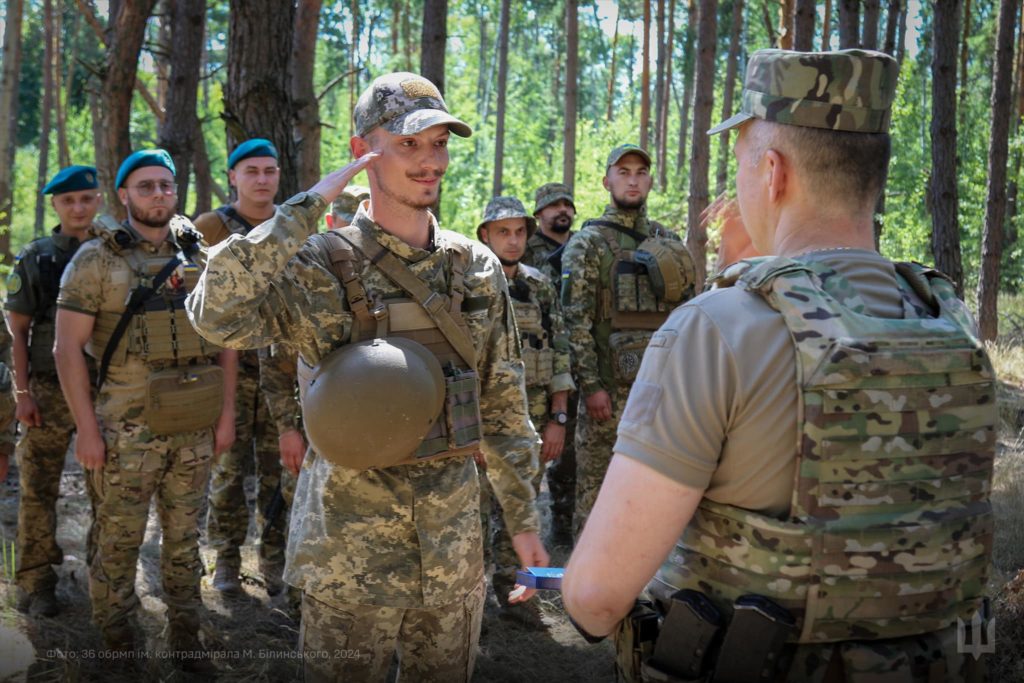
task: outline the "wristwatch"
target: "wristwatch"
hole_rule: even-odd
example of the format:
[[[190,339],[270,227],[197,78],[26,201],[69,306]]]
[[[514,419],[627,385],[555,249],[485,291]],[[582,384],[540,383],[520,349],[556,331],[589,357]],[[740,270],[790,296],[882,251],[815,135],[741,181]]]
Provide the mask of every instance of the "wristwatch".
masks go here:
[[[558,424],[562,426],[566,425],[568,421],[568,417],[567,412],[562,411],[552,413],[552,419]]]

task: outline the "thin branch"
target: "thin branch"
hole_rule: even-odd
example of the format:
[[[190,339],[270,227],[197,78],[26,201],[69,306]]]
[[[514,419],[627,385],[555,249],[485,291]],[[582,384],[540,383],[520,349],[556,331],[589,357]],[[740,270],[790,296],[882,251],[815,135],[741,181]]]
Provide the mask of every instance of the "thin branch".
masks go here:
[[[327,83],[321,91],[316,97],[317,102],[321,101],[332,88],[349,76],[356,74],[364,69],[361,67],[357,67],[347,72],[337,76]]]

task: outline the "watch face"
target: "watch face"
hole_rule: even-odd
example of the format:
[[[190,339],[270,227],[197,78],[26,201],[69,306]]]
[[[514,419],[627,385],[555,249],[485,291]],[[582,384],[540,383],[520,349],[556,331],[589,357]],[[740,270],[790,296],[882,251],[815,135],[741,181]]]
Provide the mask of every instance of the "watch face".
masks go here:
[[[558,424],[563,425],[567,424],[568,418],[567,414],[564,412],[558,412],[553,415],[555,420]]]

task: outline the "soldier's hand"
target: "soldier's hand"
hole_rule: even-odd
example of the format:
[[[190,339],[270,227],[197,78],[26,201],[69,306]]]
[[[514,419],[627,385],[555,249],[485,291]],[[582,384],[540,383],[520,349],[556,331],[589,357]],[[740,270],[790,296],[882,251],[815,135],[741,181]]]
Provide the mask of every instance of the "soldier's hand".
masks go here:
[[[536,531],[518,533],[512,537],[512,544],[522,567],[547,567],[550,560],[549,556]],[[512,597],[512,593],[517,593],[516,588],[509,595],[509,603],[513,604],[529,600],[535,593],[536,589],[528,589],[516,597]]]
[[[81,465],[85,469],[89,470],[102,468],[105,462],[105,443],[102,435],[98,432],[91,433],[80,431],[76,434],[75,441],[75,455],[76,459]]]
[[[215,426],[214,439],[214,454],[218,455],[230,449],[234,442],[236,437],[235,430],[235,418],[234,411],[228,410],[223,410]]]
[[[546,425],[542,437],[542,442],[541,455],[543,463],[550,462],[559,458],[564,448],[566,432],[566,427],[553,421],[549,421]]]
[[[599,422],[603,422],[612,419],[612,405],[610,397],[606,390],[601,389],[585,398],[585,403],[588,414],[591,418]]]
[[[16,407],[16,419],[23,425],[28,428],[35,427],[41,427],[43,423],[37,403],[30,393],[17,394]]]
[[[310,190],[320,195],[330,204],[337,198],[352,179],[376,158],[381,154],[376,151],[371,151],[339,169],[321,178]]]
[[[279,435],[279,448],[282,465],[297,476],[303,462],[306,449],[306,444],[301,432],[295,429],[291,429],[284,432]]]

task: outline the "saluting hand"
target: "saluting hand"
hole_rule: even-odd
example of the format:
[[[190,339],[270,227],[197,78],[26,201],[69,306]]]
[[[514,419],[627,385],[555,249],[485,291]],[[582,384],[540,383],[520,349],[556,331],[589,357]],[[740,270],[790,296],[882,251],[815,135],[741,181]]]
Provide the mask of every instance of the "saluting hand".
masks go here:
[[[315,184],[310,190],[320,195],[330,204],[338,197],[350,181],[354,177],[365,168],[376,158],[380,156],[380,152],[370,151],[339,169],[328,174]]]

